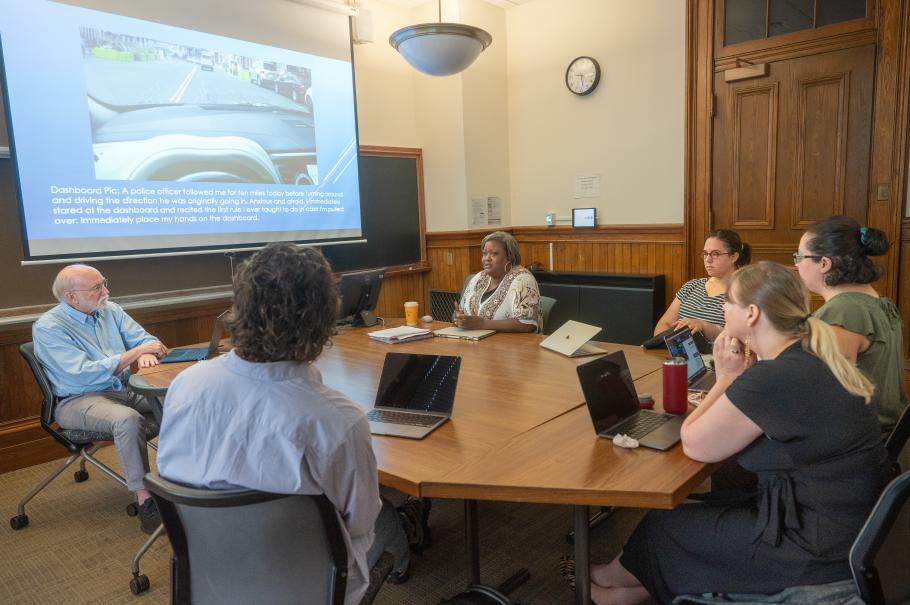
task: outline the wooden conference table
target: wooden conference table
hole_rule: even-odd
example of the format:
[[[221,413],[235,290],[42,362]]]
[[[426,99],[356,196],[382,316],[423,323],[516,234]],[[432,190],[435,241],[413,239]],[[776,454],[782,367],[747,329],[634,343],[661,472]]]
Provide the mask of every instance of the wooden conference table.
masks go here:
[[[575,549],[577,565],[577,603],[590,603],[588,568],[588,505],[652,508],[673,508],[709,475],[709,466],[687,459],[679,446],[665,453],[646,449],[624,450],[595,435],[574,367],[593,358],[568,358],[537,346],[544,337],[536,334],[497,334],[480,341],[435,338],[390,345],[366,337],[367,328],[339,333],[316,362],[326,384],[345,393],[365,410],[371,410],[386,352],[458,355],[463,357],[452,418],[422,441],[373,435],[373,447],[378,463],[380,483],[415,496],[463,499],[467,502],[469,572],[472,583],[479,582],[479,560],[477,551],[476,500],[490,500],[574,505]],[[623,350],[639,392],[652,392],[661,407],[661,364],[666,352],[647,352],[636,346],[599,343],[609,351]],[[137,373],[152,386],[167,387],[173,378],[189,364],[164,364]],[[449,324],[434,322],[431,327],[439,328]]]

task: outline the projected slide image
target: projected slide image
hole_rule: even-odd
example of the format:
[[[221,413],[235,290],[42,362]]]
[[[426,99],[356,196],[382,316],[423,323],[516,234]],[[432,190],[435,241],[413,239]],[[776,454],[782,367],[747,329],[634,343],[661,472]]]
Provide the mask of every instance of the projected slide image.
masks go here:
[[[82,56],[92,137],[92,149],[95,178],[103,180],[319,185],[312,70],[308,67],[162,41],[106,29],[81,27]]]

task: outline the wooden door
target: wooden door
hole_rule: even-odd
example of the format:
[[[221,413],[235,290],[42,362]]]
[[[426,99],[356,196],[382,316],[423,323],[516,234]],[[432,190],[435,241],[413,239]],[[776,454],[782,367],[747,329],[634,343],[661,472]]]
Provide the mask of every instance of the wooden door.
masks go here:
[[[712,190],[710,205],[710,228],[732,228],[753,246],[755,260],[772,260],[788,264],[806,227],[816,219],[843,213],[865,224],[868,204],[875,60],[875,45],[867,45],[769,62],[766,76],[726,83],[724,70],[714,73],[715,100]]]

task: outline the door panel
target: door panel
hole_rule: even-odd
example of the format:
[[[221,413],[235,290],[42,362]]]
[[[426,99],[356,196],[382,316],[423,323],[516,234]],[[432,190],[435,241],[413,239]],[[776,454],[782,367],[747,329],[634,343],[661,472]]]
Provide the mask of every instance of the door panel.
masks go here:
[[[737,151],[730,156],[734,163],[731,188],[732,229],[755,228],[773,228],[774,220],[775,168],[776,168],[778,83],[732,91],[734,137],[732,148]]]
[[[723,72],[715,73],[716,111],[714,118],[713,175],[710,228],[735,228],[753,247],[756,260],[774,260],[787,263],[808,223],[833,214],[847,214],[865,223],[868,196],[875,46],[869,45],[773,62],[766,77],[726,84]]]

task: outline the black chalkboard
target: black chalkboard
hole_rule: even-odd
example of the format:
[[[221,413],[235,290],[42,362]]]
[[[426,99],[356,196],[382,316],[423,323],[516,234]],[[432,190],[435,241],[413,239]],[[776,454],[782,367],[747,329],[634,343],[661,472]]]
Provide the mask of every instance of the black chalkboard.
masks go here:
[[[422,184],[422,166],[420,149],[390,149],[365,147],[361,149],[360,163],[361,207],[364,243],[325,246],[322,250],[336,272],[387,267],[409,266],[421,263],[424,259]]]
[[[420,150],[363,146],[360,157],[363,224],[366,243],[323,247],[324,252],[337,272],[371,268],[407,266],[423,263],[425,248],[422,187],[422,162]],[[179,256],[96,261],[90,262],[110,279],[113,297],[174,291],[189,292],[197,289],[231,285],[231,263],[222,253]],[[8,159],[0,159],[0,279],[4,285],[0,292],[0,310],[54,303],[50,288],[54,276],[65,263],[21,266],[22,247],[12,162]],[[237,253],[233,265],[243,260],[250,253]]]

